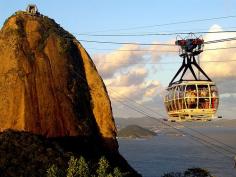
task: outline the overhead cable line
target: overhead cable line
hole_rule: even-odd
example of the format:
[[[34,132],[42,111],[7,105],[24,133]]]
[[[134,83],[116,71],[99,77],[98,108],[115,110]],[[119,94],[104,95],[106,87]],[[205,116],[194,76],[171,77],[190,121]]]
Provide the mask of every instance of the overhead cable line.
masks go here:
[[[181,62],[151,62],[153,63],[148,62],[124,62],[119,64],[129,64],[127,65],[132,64],[148,64],[152,65],[153,64],[153,65],[158,64],[162,65],[167,64],[181,64]],[[219,63],[232,62],[236,62],[236,60],[220,60],[222,61],[216,60],[211,60],[213,61],[208,60],[207,61],[203,61],[200,63]],[[101,63],[99,64],[104,63],[114,63],[111,61],[103,61],[98,63]]]
[[[234,30],[228,30],[226,31],[209,31],[187,32],[183,32],[167,33],[151,33],[135,34],[83,34],[78,33],[77,35],[81,36],[85,36],[102,37],[130,37],[135,36],[133,37],[142,36],[164,36],[181,35],[187,35],[191,33],[198,34],[209,34],[226,33],[236,33],[236,31]]]
[[[96,50],[107,51],[122,52],[153,52],[168,53],[178,53],[177,49],[176,51],[174,50],[159,50],[161,51],[156,50],[142,49],[117,49],[113,48],[115,49],[109,48],[85,48],[87,49]],[[219,50],[234,49],[236,48],[236,46],[232,46],[234,47],[228,47],[212,48],[207,48],[203,50],[205,51],[210,51]]]
[[[234,47],[225,47],[215,48],[211,48],[205,49],[202,51],[206,51],[219,50],[232,49],[235,49],[236,47],[236,46],[232,46]]]
[[[182,21],[166,23],[153,25],[141,26],[132,27],[126,28],[112,29],[102,30],[90,32],[88,33],[108,32],[109,31],[123,31],[139,29],[151,28],[155,27],[168,26],[182,24],[192,23],[199,22],[215,20],[226,19],[231,18],[235,18],[236,16],[236,15],[231,15],[229,16],[223,16],[219,17],[207,18],[191,20]]]
[[[209,41],[204,42],[204,44],[218,43],[221,42],[232,41],[236,40],[236,37],[231,37],[233,38],[227,38],[215,40]]]
[[[165,43],[147,43],[125,42],[121,42],[107,41],[103,41],[91,40],[87,40],[81,39],[83,40],[78,40],[82,42],[92,43],[96,43],[111,44],[126,45],[124,44],[137,45],[152,46],[176,46],[175,44]],[[215,40],[207,41],[203,43],[205,44],[209,44],[223,42],[232,41],[236,40],[236,37],[231,37],[233,38],[227,38]]]
[[[127,42],[121,42],[105,41],[89,40],[82,40],[84,39],[78,41],[80,41],[90,43],[96,43],[111,44],[124,44],[139,45],[144,45],[153,46],[151,45],[156,46],[160,46],[158,45],[163,46],[175,46],[175,44],[159,43],[143,43]]]
[[[175,53],[179,51],[175,50],[177,51],[171,50],[163,50],[157,51],[159,50],[140,49],[118,49],[112,48],[114,49],[110,48],[85,48],[87,49],[96,50],[107,51],[122,52],[160,52]]]

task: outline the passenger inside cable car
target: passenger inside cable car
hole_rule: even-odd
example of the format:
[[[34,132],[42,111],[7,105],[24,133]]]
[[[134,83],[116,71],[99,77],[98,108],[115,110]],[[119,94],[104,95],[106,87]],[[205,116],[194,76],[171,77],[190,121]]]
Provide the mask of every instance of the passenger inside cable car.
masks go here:
[[[198,85],[199,101],[199,109],[209,109],[209,103],[210,105],[209,98],[209,90],[208,85]]]
[[[218,100],[217,96],[218,94],[215,86],[210,86],[211,92],[211,108],[216,109],[217,109],[218,105]]]
[[[187,106],[188,109],[193,109],[197,107],[197,97],[196,86],[194,85],[187,85],[185,95]]]

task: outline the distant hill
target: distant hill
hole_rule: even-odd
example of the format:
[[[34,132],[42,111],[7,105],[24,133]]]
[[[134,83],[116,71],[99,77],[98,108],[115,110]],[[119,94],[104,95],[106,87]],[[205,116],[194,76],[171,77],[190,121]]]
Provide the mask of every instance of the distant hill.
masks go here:
[[[118,137],[133,138],[147,138],[152,137],[156,135],[156,133],[145,128],[141,127],[137,125],[130,125],[126,127],[121,129],[122,130],[118,131]]]
[[[118,127],[118,129],[120,129],[130,125],[137,125],[141,127],[152,127],[154,126],[159,127],[163,127],[163,125],[158,121],[156,121],[152,119],[150,119],[146,117],[131,117],[129,118],[115,118],[116,124]]]
[[[142,117],[138,118],[134,117],[129,117],[131,118],[115,118],[116,123],[119,129],[123,128],[129,125],[137,125],[142,127],[149,128],[155,127],[160,130],[166,129],[170,128],[161,123],[162,119],[157,120],[151,119],[150,119],[147,117]],[[227,127],[231,128],[236,127],[236,119],[215,119],[215,120],[208,122],[181,122],[181,124],[191,127],[214,127],[218,126],[223,127]],[[177,125],[179,124],[173,123],[170,124],[173,125]]]

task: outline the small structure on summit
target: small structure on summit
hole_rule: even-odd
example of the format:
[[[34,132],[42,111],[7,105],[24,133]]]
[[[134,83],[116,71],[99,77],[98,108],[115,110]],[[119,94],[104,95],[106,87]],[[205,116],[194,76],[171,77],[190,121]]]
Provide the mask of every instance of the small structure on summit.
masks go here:
[[[29,4],[27,7],[26,12],[27,12],[34,15],[38,15],[39,14],[37,6],[34,4]]]

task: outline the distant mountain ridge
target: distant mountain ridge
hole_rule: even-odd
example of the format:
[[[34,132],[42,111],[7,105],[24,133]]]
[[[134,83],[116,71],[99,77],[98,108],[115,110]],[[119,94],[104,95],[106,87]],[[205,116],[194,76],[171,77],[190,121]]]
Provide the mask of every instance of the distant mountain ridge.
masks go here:
[[[118,137],[129,138],[147,138],[152,137],[156,135],[156,133],[152,131],[142,127],[135,125],[130,125],[118,131]]]
[[[156,127],[160,129],[167,128],[167,127],[160,122],[164,120],[160,119],[156,120],[146,117],[141,117],[135,118],[137,117],[123,118],[118,117],[120,118],[115,118],[115,121],[117,125],[118,129],[120,129],[126,127],[126,126],[135,124],[136,125],[147,128],[148,127]],[[208,122],[184,122],[179,124],[181,124],[192,127],[200,127],[215,126],[232,127],[232,128],[236,127],[236,119],[215,119],[215,120]],[[177,123],[172,123],[172,125],[175,125]]]

